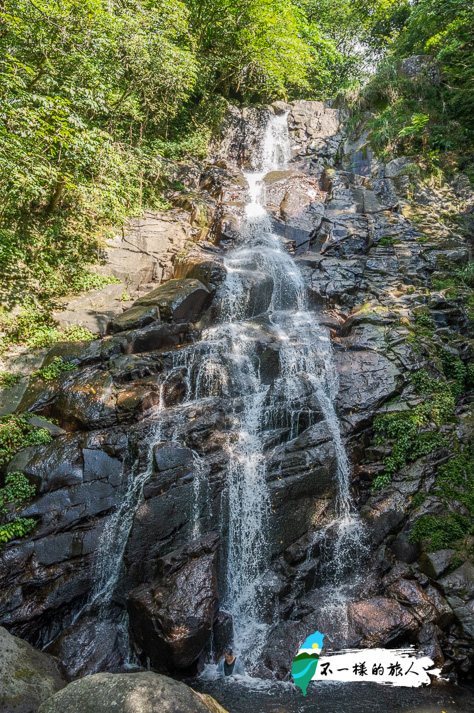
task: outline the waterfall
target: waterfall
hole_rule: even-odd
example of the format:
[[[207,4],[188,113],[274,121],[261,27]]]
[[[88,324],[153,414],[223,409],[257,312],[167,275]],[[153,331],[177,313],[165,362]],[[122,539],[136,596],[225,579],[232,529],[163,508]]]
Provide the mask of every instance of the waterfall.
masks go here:
[[[279,238],[272,229],[271,218],[265,207],[264,178],[270,171],[285,170],[292,156],[286,115],[271,116],[266,128],[261,153],[254,161],[254,171],[245,174],[248,186],[248,198],[238,246],[227,253],[224,263],[227,275],[222,291],[221,317],[218,325],[205,331],[199,344],[193,347],[196,372],[193,379],[192,399],[226,396],[232,398],[234,430],[228,435],[227,512],[226,593],[224,606],[233,617],[235,650],[245,659],[251,671],[264,644],[268,627],[264,622],[261,594],[264,573],[269,566],[268,519],[270,507],[264,446],[264,431],[289,421],[290,439],[297,436],[302,412],[309,426],[319,415],[308,403],[308,390],[315,396],[333,441],[337,464],[336,518],[332,525],[332,555],[327,558],[326,569],[334,591],[333,600],[340,602],[339,590],[348,559],[354,558],[354,542],[362,543],[362,529],[354,512],[350,490],[350,468],[334,406],[338,385],[328,330],[320,326],[314,313],[310,311],[303,277],[293,259],[283,248]],[[279,375],[271,386],[261,379],[257,350],[263,321],[279,346]],[[256,308],[255,304],[271,285],[271,298]]]
[[[347,569],[357,569],[357,558],[364,547],[364,533],[353,507],[350,489],[350,467],[334,405],[339,388],[328,329],[322,327],[309,307],[304,280],[294,259],[285,251],[265,207],[265,178],[270,172],[287,169],[292,156],[286,114],[269,118],[259,155],[254,158],[253,170],[244,174],[248,185],[248,200],[237,246],[225,255],[226,278],[220,292],[221,303],[218,324],[204,330],[200,341],[173,353],[172,368],[161,384],[159,406],[149,414],[150,426],[146,467],[141,467],[139,458],[125,473],[119,504],[108,518],[98,545],[95,563],[98,577],[87,601],[72,623],[87,610],[95,610],[99,623],[108,617],[122,571],[124,554],[135,515],[142,499],[143,487],[153,473],[154,446],[166,441],[181,442],[188,410],[198,402],[225,399],[232,427],[227,430],[225,448],[228,458],[226,487],[220,516],[224,559],[223,609],[232,614],[235,650],[245,661],[249,672],[255,668],[270,626],[265,622],[264,577],[270,565],[269,530],[270,500],[267,479],[266,432],[275,429],[286,430],[290,441],[323,416],[335,449],[337,492],[334,521],[320,532],[326,581],[329,587],[326,606],[333,606],[338,619],[347,600],[344,587]],[[199,453],[193,450],[194,476],[189,522],[191,538],[196,539],[202,535],[201,522],[211,518],[209,467]],[[186,399],[173,408],[173,426],[165,418],[164,384],[178,372],[185,378]],[[258,349],[266,337],[278,345],[278,375],[273,379],[262,378]],[[120,625],[125,651],[128,647],[126,611]]]

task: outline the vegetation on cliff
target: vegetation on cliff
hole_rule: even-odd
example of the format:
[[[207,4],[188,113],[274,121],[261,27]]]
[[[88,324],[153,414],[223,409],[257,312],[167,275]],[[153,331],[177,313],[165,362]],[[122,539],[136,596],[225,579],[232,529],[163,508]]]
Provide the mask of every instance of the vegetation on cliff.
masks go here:
[[[465,96],[472,70],[468,7],[455,0],[448,3],[426,0],[412,8],[406,0],[238,0],[112,0],[64,0],[4,0],[0,5],[0,268],[3,297],[12,304],[24,301],[32,292],[41,303],[65,293],[102,286],[104,279],[87,271],[87,265],[98,261],[100,244],[109,227],[146,208],[165,207],[160,191],[166,181],[166,156],[177,160],[188,155],[204,155],[209,134],[221,117],[226,101],[257,102],[280,98],[327,98],[358,84],[368,64],[390,50],[390,59],[367,89],[367,98],[387,94],[389,84],[398,92],[385,67],[414,50],[431,53],[446,67],[437,109],[458,122],[457,136],[468,129],[471,113]],[[407,137],[439,146],[437,119],[412,123]],[[392,131],[406,126],[417,97],[403,96],[403,117],[390,100],[389,112],[396,115]]]

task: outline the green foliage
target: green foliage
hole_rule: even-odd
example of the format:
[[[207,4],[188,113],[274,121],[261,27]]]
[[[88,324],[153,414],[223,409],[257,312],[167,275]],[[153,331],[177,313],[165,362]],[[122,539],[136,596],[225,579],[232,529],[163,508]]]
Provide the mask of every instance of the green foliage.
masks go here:
[[[95,337],[87,328],[71,325],[64,328],[59,327],[48,309],[31,303],[23,307],[17,315],[0,314],[0,328],[4,332],[0,340],[0,351],[5,349],[11,344],[21,344],[32,348],[49,346],[58,341],[74,342],[79,341],[90,341]]]
[[[385,487],[390,481],[391,476],[408,463],[432,452],[444,444],[444,438],[435,428],[447,423],[453,416],[455,403],[451,390],[448,383],[431,378],[423,369],[413,375],[412,379],[418,393],[428,395],[427,399],[410,410],[392,414],[386,414],[376,417],[374,421],[375,443],[380,445],[389,441],[391,445],[391,452],[384,460],[384,472],[374,480],[372,487],[375,490]]]
[[[463,450],[459,450],[452,458],[438,468],[432,494],[438,497],[445,505],[447,509],[453,511],[446,517],[439,517],[429,514],[422,515],[416,522],[410,536],[410,541],[415,542],[427,539],[431,550],[435,551],[439,549],[455,545],[466,536],[474,532],[472,520],[474,516],[474,449],[470,446],[466,446]],[[460,504],[466,508],[471,519],[455,511],[459,509]],[[418,493],[413,499],[412,504],[416,507],[423,501],[415,502],[417,496],[422,495],[424,500],[425,495]]]
[[[36,523],[34,519],[17,517],[12,521],[0,525],[0,544],[4,544],[17,538],[26,536],[31,533]]]
[[[31,532],[35,525],[35,519],[17,517],[12,520],[10,518],[10,512],[16,510],[24,503],[32,498],[35,494],[35,487],[31,485],[25,476],[20,472],[13,472],[6,475],[4,487],[0,488],[0,544],[4,544],[15,538],[25,536]]]
[[[451,388],[454,398],[458,399],[460,395],[464,393],[467,371],[466,367],[458,355],[445,350],[446,349],[439,349],[438,353],[442,363],[444,373],[447,379],[452,380]]]
[[[412,506],[415,508],[420,507],[426,499],[427,495],[426,493],[422,492],[418,492],[413,496],[412,501]]]
[[[32,377],[38,377],[46,381],[53,380],[59,377],[62,373],[75,370],[77,369],[77,365],[70,362],[66,362],[59,356],[53,359],[48,365],[44,366],[32,373]]]
[[[409,537],[410,542],[418,542],[429,538],[431,552],[444,548],[448,548],[455,544],[456,542],[472,532],[472,525],[466,517],[456,513],[452,513],[446,517],[439,517],[429,514],[425,514],[417,520]]]
[[[474,388],[474,363],[471,362],[466,365],[466,384],[467,388],[471,389]]]
[[[471,445],[465,448],[444,464],[439,467],[435,483],[435,491],[442,496],[445,501],[458,502],[462,503],[469,511],[472,518],[474,518],[474,451]]]
[[[36,428],[29,423],[29,414],[21,416],[15,415],[10,415],[0,418],[0,466],[6,465],[19,450],[32,445],[45,444],[51,442],[52,438],[48,431]]]
[[[310,31],[303,13],[289,0],[186,0],[190,11],[190,25],[192,33],[196,40],[196,53],[200,67],[198,85],[203,93],[220,93],[224,96],[252,99],[283,96],[287,86],[303,87],[307,86],[306,74],[312,58],[309,44],[302,36]]]
[[[23,473],[16,471],[5,475],[5,486],[0,489],[0,514],[2,515],[6,514],[5,506],[14,503],[20,503],[31,499],[35,493],[35,487],[31,485]]]
[[[474,288],[474,262],[466,264],[464,268],[456,271],[457,276],[467,287]]]
[[[12,374],[4,372],[0,372],[0,388],[10,389],[17,384],[18,384],[22,377],[22,374]]]
[[[363,107],[369,105],[379,108],[379,113],[369,124],[372,131],[372,143],[378,152],[387,158],[396,153],[421,152],[426,159],[431,154],[429,161],[436,170],[437,151],[466,150],[466,145],[472,144],[474,127],[474,102],[472,90],[474,79],[474,36],[472,21],[474,6],[473,0],[421,0],[412,4],[386,58],[380,64],[378,69],[362,92],[361,99]],[[425,64],[412,78],[401,71],[402,60],[413,55],[426,57]]]
[[[189,96],[195,82],[197,67],[188,26],[188,10],[179,0],[131,0],[124,3],[118,0],[65,0],[61,2],[6,0],[0,8],[0,266],[4,294],[12,302],[21,302],[28,290],[43,298],[73,290],[90,289],[106,283],[97,276],[86,277],[82,264],[97,261],[99,243],[110,224],[119,223],[145,206],[153,208],[160,198],[159,178],[162,160],[149,142],[158,134],[166,134],[167,126]]]

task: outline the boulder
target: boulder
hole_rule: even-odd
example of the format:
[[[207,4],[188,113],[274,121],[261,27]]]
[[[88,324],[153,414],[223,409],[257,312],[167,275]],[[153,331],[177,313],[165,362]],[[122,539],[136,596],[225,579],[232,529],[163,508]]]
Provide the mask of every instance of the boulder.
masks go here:
[[[443,549],[433,553],[422,553],[419,562],[420,570],[432,578],[435,579],[442,576],[450,566],[456,554],[455,550],[451,549]]]
[[[210,302],[211,292],[197,279],[171,279],[135,302],[133,306],[158,306],[163,320],[178,322],[196,322]]]
[[[190,688],[183,683],[153,672],[141,672],[139,673],[99,673],[73,682],[42,704],[38,713],[99,713],[179,713],[208,713],[214,709],[206,703],[206,697],[199,696]]]
[[[132,636],[143,658],[148,658],[154,668],[162,671],[187,669],[195,662],[209,641],[218,607],[217,572],[217,536],[209,535],[201,542],[199,547],[193,546],[171,553],[159,563],[163,574],[150,584],[143,584],[131,591],[128,606]]]
[[[411,614],[395,600],[379,596],[370,599],[349,604],[349,615],[351,623],[358,637],[361,647],[375,648],[397,643],[419,627],[416,618]]]
[[[0,626],[0,713],[37,713],[40,704],[65,686],[66,682],[57,662],[53,657],[36,650],[25,641],[9,634],[7,630]]]
[[[397,601],[410,608],[410,609],[419,620],[426,622],[432,622],[437,620],[438,614],[435,608],[431,603],[421,587],[416,580],[400,578],[388,587],[386,592]]]
[[[109,330],[113,333],[125,331],[131,329],[139,329],[153,322],[159,322],[159,309],[155,306],[135,305],[116,317],[109,326]]]
[[[212,291],[225,280],[226,275],[226,271],[221,261],[202,256],[196,256],[191,254],[177,264],[175,270],[175,278],[189,278],[196,279],[206,286],[206,288]]]
[[[47,648],[48,653],[58,658],[67,673],[69,680],[79,678],[102,671],[112,671],[119,668],[123,660],[120,650],[120,630],[118,624],[110,620],[104,620],[94,616],[88,616],[81,619],[63,631],[53,644]]]
[[[108,240],[102,256],[106,264],[99,269],[102,274],[115,276],[122,280],[129,292],[152,282],[158,283],[172,275],[173,264],[176,254],[182,252],[190,241],[190,233],[189,214],[179,209],[172,209],[162,212],[146,212],[143,216],[130,219],[124,233]]]
[[[90,291],[84,295],[68,301],[64,300],[64,310],[52,312],[61,327],[76,326],[83,326],[93,333],[103,335],[107,332],[108,326],[112,319],[124,309],[120,298],[125,286],[121,283],[113,283],[102,289]]]
[[[109,373],[94,366],[90,366],[75,372],[66,373],[57,383],[52,382],[39,396],[30,408],[33,412],[58,419],[60,425],[68,432],[79,428],[90,429],[116,424],[115,399],[113,379]]]
[[[439,580],[440,585],[448,595],[457,595],[469,599],[474,598],[474,565],[467,561],[451,573]]]

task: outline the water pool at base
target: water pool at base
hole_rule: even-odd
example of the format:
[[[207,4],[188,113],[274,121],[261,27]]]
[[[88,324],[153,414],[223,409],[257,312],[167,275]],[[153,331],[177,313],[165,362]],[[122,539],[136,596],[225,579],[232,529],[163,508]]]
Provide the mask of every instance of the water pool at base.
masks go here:
[[[373,683],[341,684],[312,682],[308,688],[307,696],[303,697],[300,691],[288,684],[264,684],[260,687],[252,687],[251,682],[243,684],[234,680],[222,680],[207,682],[199,680],[190,684],[195,690],[212,695],[229,713],[443,713],[474,713],[474,688],[465,686],[433,685],[422,688],[394,688]]]

